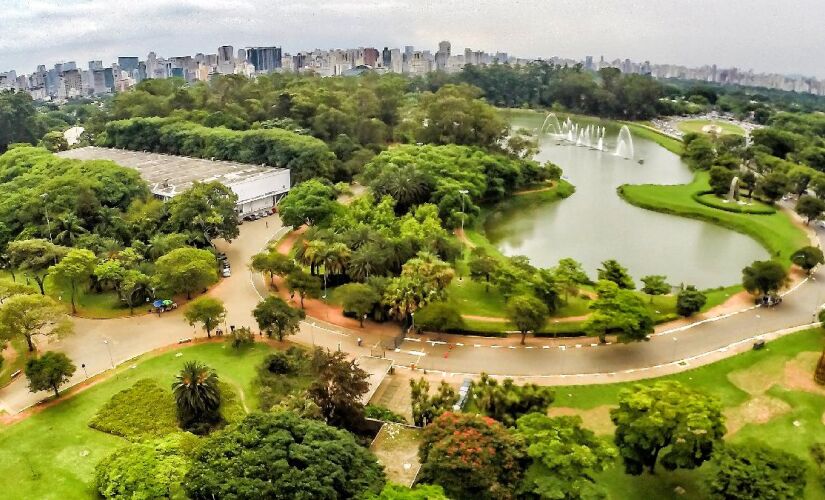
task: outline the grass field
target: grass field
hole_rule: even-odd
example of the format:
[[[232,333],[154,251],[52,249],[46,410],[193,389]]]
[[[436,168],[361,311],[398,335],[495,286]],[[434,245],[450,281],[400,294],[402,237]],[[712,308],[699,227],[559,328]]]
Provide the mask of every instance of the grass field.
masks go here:
[[[258,344],[241,351],[235,351],[227,343],[211,343],[177,349],[152,357],[148,355],[120,368],[116,375],[60,403],[9,427],[0,429],[0,490],[4,498],[68,499],[85,498],[96,498],[92,483],[94,466],[102,458],[117,448],[126,444],[126,440],[88,427],[89,422],[98,410],[116,393],[131,386],[139,380],[148,378],[156,381],[161,387],[169,387],[175,374],[185,361],[194,359],[204,362],[216,370],[222,380],[230,385],[236,391],[241,404],[249,408],[257,408],[257,397],[251,386],[257,367],[271,348],[264,344]]]
[[[690,120],[680,121],[677,126],[684,133],[698,133],[708,135],[708,132],[703,131],[703,127],[710,125],[718,126],[721,130],[721,135],[735,135],[744,136],[746,131],[739,126],[725,121],[713,120],[700,120]]]
[[[634,122],[621,122],[628,126],[633,134],[637,135],[654,142],[677,155],[682,155],[684,148],[682,141],[666,134],[654,128],[646,123]]]
[[[807,449],[814,442],[825,442],[825,389],[817,387],[812,381],[813,369],[823,346],[823,330],[815,329],[796,333],[769,343],[765,349],[745,353],[701,368],[662,378],[681,382],[688,386],[718,397],[725,408],[729,438],[733,442],[758,440],[798,455],[809,463],[807,499],[825,498],[825,490],[815,476]],[[681,498],[692,499],[706,498],[705,486],[709,479],[708,468],[670,473],[660,468],[654,476],[646,474],[636,478],[625,475],[620,466],[600,474],[599,480],[610,487],[612,499],[639,498],[673,498],[676,485],[687,490]],[[617,403],[619,391],[634,385],[630,383],[619,384],[558,387],[553,412],[582,415],[586,425],[598,432],[612,433],[612,425],[609,421],[609,408]],[[660,379],[641,382],[647,385]]]
[[[707,172],[697,172],[692,183],[672,186],[650,185],[626,185],[619,188],[619,195],[631,204],[651,210],[708,221],[750,236],[762,244],[771,255],[786,266],[790,266],[790,255],[799,248],[809,244],[808,236],[785,214],[780,212],[770,215],[739,214],[716,209],[698,203],[691,197],[695,193],[709,189]]]

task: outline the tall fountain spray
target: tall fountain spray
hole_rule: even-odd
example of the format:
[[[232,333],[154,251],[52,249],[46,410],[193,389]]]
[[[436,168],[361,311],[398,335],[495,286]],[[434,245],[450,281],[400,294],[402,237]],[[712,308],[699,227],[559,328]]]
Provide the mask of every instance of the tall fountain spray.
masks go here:
[[[623,125],[620,130],[618,137],[615,155],[628,159],[634,159],[634,149],[632,137],[629,129],[627,125]]]
[[[551,112],[546,117],[539,131],[540,134],[548,133],[552,135],[557,136],[562,134],[562,128],[556,114]]]

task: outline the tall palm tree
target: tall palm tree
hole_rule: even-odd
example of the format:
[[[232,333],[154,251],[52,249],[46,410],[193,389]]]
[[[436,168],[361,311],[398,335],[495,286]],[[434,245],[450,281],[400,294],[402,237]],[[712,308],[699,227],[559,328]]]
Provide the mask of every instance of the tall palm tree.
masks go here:
[[[351,256],[351,251],[346,244],[338,242],[328,245],[323,255],[322,263],[323,263],[325,269],[325,273],[332,275],[336,275],[343,274],[347,264]]]
[[[310,267],[310,274],[315,275],[317,267],[323,264],[323,260],[326,253],[328,245],[325,241],[319,240],[305,240],[303,244],[303,250],[295,254],[296,256],[302,264]]]
[[[219,409],[221,404],[221,398],[219,386],[219,380],[216,372],[206,365],[197,361],[187,361],[172,385],[173,393],[176,402],[179,421],[184,428],[189,428],[193,425],[215,423],[220,421]]]
[[[361,282],[366,281],[371,275],[376,274],[376,270],[380,268],[380,263],[381,257],[378,253],[378,249],[373,245],[366,245],[353,252],[349,260],[347,267],[347,273],[353,280]]]
[[[55,222],[57,233],[54,240],[66,246],[73,246],[77,237],[88,232],[82,225],[82,220],[75,214],[70,212],[58,218]]]

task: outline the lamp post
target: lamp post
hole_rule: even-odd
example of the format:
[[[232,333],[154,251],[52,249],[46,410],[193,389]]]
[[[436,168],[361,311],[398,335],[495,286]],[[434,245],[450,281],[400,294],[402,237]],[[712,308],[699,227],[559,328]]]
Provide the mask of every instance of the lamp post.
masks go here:
[[[461,229],[463,234],[464,228],[464,223],[466,215],[465,210],[465,195],[468,194],[468,190],[464,189],[457,191],[461,194],[462,212]]]
[[[102,342],[106,345],[108,353],[110,358],[110,362],[113,369],[115,368],[115,364],[114,364],[109,341],[110,340],[106,339]]]
[[[43,200],[44,204],[44,209],[45,215],[47,222],[48,231],[50,243],[54,244],[53,243],[52,234],[50,222],[46,201],[48,197],[48,193],[44,193],[40,196]]]

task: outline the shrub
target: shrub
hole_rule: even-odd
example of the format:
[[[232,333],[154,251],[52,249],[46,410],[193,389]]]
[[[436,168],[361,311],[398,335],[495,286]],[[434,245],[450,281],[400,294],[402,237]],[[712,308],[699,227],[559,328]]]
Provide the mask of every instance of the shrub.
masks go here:
[[[254,333],[247,327],[240,327],[242,328],[237,328],[228,336],[227,340],[233,348],[238,349],[250,346],[254,343]]]
[[[386,422],[397,423],[408,423],[407,419],[402,415],[398,414],[387,408],[381,406],[369,404],[365,406],[365,417]]]
[[[147,379],[143,379],[136,382],[133,386],[114,395],[100,408],[88,425],[92,428],[134,441],[143,440],[149,438],[165,436],[178,430],[175,406],[171,393],[163,389],[154,381]]]

